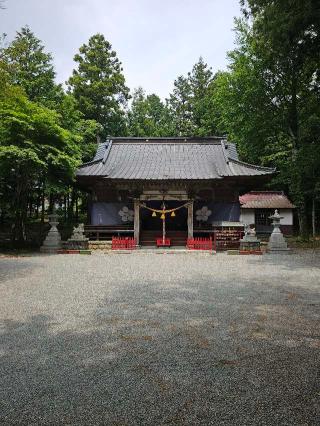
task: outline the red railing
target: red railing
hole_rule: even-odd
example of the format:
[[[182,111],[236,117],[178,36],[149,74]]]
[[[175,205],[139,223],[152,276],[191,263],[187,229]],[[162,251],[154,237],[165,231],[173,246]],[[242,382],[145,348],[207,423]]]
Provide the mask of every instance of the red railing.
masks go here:
[[[188,238],[187,243],[187,248],[191,250],[212,250],[213,248],[213,243],[212,238],[204,238],[198,237],[200,238]]]
[[[171,243],[171,242],[170,238],[166,238],[164,239],[161,237],[156,239],[156,243],[157,247],[163,246],[167,246],[170,247]]]
[[[136,248],[136,241],[134,238],[128,237],[112,237],[112,250],[132,250]]]

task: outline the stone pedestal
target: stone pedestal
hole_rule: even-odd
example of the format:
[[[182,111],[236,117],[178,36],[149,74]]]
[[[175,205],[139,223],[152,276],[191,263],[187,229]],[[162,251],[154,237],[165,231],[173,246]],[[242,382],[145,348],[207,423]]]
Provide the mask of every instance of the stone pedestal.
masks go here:
[[[79,223],[78,227],[74,227],[72,236],[71,237],[67,242],[67,248],[70,250],[86,250],[88,249],[88,245],[89,239],[85,237],[84,232],[84,225]]]
[[[282,218],[279,214],[277,209],[274,214],[269,218],[273,220],[272,224],[274,228],[272,233],[269,239],[268,246],[268,252],[273,252],[277,253],[282,252],[288,252],[289,250],[280,228],[280,222],[283,217]]]
[[[49,215],[49,223],[51,226],[47,236],[44,241],[42,246],[40,248],[40,252],[45,253],[55,253],[62,248],[61,237],[59,232],[57,228],[57,226],[59,223],[57,214],[53,213],[54,214]]]

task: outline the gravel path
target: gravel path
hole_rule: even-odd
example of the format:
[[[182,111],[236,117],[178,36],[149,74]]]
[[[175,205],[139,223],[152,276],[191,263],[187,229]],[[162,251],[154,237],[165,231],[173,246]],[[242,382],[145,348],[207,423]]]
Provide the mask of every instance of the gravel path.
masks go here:
[[[234,425],[319,425],[320,419],[320,254],[309,251],[288,255],[241,256],[211,255],[199,253],[161,254],[150,253],[38,256],[15,258],[0,258],[0,425]]]

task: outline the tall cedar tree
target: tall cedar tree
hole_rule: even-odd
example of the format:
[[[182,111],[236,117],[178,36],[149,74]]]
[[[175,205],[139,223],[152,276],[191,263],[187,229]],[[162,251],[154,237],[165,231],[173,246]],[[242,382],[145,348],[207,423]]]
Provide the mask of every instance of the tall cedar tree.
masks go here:
[[[194,124],[192,120],[191,97],[191,88],[188,79],[183,76],[179,76],[174,82],[174,88],[167,101],[168,108],[169,108],[175,130],[176,136],[192,136],[194,133]]]
[[[128,133],[132,136],[143,136],[155,137],[170,136],[173,131],[168,109],[158,96],[154,94],[146,95],[141,87],[134,91],[133,98],[130,111],[128,113]]]
[[[208,111],[209,97],[208,98],[210,84],[212,83],[213,79],[213,75],[212,71],[204,61],[202,57],[200,57],[198,62],[193,66],[192,71],[188,73],[188,77],[189,83],[191,90],[191,97],[190,104],[192,117],[192,121],[194,126],[194,131],[195,135],[199,136],[203,136],[207,134],[207,124],[205,120],[207,111]]]
[[[292,1],[274,2],[260,0],[247,2],[245,14],[251,18],[246,22],[242,20],[237,22],[237,47],[229,54],[230,62],[230,70],[219,75],[216,80],[213,101],[220,108],[219,121],[220,128],[227,131],[230,137],[239,142],[241,152],[251,161],[276,164],[279,172],[273,183],[279,189],[288,189],[290,195],[297,207],[301,235],[307,235],[307,223],[310,219],[307,214],[319,191],[320,178],[319,173],[320,166],[319,145],[320,114],[319,55],[319,15],[313,2]]]
[[[216,113],[212,101],[212,87],[214,83],[214,77],[211,69],[204,61],[201,56],[198,62],[193,66],[192,71],[188,73],[187,77],[179,76],[174,83],[174,89],[167,102],[172,118],[173,125],[175,126],[175,134],[182,136],[205,136],[217,133],[216,129],[215,120]]]
[[[102,127],[102,136],[112,135],[116,136],[125,134],[125,109],[129,95],[129,90],[125,84],[125,78],[122,72],[123,70],[120,62],[110,43],[106,40],[102,34],[96,34],[89,39],[88,43],[81,46],[78,54],[75,55],[74,60],[78,65],[78,69],[73,70],[73,74],[68,81],[69,89],[73,94],[78,103],[80,111],[84,114],[84,118],[96,120]]]
[[[291,168],[290,190],[295,203],[298,207],[300,231],[303,235],[307,234],[307,214],[310,195],[315,198],[319,182],[319,163],[310,165],[313,170],[309,172],[305,170],[305,158],[314,158],[320,142],[319,135],[320,115],[319,117],[320,85],[319,65],[320,61],[320,3],[315,0],[283,0],[279,2],[268,0],[250,0],[243,2],[245,11],[252,19],[252,29],[258,57],[262,58],[267,78],[272,89],[277,103],[282,106],[284,130],[287,134],[291,145],[290,169]],[[306,176],[310,173],[315,176],[312,180],[314,188],[306,187]]]
[[[0,54],[3,61],[7,64],[10,75],[11,84],[22,87],[30,100],[39,102],[46,106],[53,107],[56,101],[62,94],[62,87],[55,84],[55,74],[52,62],[52,54],[44,52],[44,47],[41,42],[27,26],[26,26],[16,33],[16,37],[9,46],[0,50]]]

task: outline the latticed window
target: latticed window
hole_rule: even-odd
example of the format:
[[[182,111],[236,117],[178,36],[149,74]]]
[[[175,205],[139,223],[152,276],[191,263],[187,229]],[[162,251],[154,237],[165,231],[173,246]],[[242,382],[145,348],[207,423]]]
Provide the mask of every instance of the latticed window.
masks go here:
[[[257,225],[270,226],[272,221],[269,218],[269,216],[271,216],[273,212],[273,210],[271,209],[255,209],[255,224]]]

